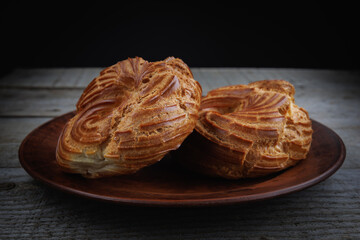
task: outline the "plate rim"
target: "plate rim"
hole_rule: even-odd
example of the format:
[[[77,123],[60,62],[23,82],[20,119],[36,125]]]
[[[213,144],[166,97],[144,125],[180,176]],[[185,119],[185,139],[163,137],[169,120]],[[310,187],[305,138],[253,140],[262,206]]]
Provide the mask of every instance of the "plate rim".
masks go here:
[[[344,142],[338,134],[330,128],[316,120],[312,119],[310,120],[324,127],[334,135],[339,143],[340,147],[340,153],[339,157],[333,165],[324,172],[306,181],[280,189],[244,196],[245,195],[227,197],[213,198],[189,199],[148,199],[129,197],[120,197],[103,196],[69,187],[50,180],[33,171],[24,158],[24,149],[25,145],[33,134],[42,128],[56,120],[76,112],[72,111],[53,118],[49,120],[32,130],[23,140],[20,145],[18,152],[18,157],[21,165],[30,176],[39,181],[49,186],[66,193],[70,193],[71,195],[104,202],[137,206],[147,206],[170,207],[188,207],[209,206],[213,206],[250,203],[249,202],[261,201],[278,197],[303,190],[319,183],[323,181],[332,175],[341,167],[345,160],[346,156],[346,148]]]

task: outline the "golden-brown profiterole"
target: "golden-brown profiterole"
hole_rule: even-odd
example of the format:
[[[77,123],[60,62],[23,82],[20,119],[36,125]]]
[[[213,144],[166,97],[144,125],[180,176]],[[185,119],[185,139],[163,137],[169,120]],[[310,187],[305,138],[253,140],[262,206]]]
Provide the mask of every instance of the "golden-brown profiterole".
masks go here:
[[[263,80],[244,85],[226,86],[211,91],[202,99],[199,114],[199,119],[196,125],[196,129],[183,144],[182,152],[186,152],[186,156],[181,156],[179,160],[189,168],[205,174],[232,179],[258,177],[280,171],[296,164],[307,156],[312,140],[312,132],[311,121],[306,110],[295,105],[294,98],[295,89],[292,84],[283,80]]]
[[[138,57],[121,61],[105,69],[87,87],[76,104],[76,114],[65,126],[59,139],[56,151],[57,163],[65,172],[78,173],[88,178],[95,178],[133,173],[144,167],[159,161],[166,154],[170,151],[178,148],[183,141],[194,129],[198,115],[202,90],[198,82],[193,79],[193,75],[189,68],[181,59],[170,57],[162,61],[150,62]]]

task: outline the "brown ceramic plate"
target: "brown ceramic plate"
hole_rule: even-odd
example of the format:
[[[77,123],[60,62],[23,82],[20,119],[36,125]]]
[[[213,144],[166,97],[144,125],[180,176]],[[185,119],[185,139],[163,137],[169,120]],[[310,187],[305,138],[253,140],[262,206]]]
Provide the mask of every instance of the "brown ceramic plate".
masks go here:
[[[32,177],[60,190],[84,197],[116,203],[152,206],[186,206],[217,205],[248,202],[267,199],[301,190],[316,184],[332,175],[342,164],[345,158],[345,147],[339,136],[327,127],[313,120],[313,142],[308,157],[297,165],[285,171],[263,178],[244,180],[227,180],[207,177],[190,172],[180,167],[169,155],[155,165],[146,168],[133,175],[121,176],[99,179],[86,179],[78,175],[65,173],[58,168],[55,158],[55,151],[58,138],[64,125],[75,113],[71,112],[56,118],[44,124],[33,131],[23,140],[19,150],[20,161],[23,167]]]

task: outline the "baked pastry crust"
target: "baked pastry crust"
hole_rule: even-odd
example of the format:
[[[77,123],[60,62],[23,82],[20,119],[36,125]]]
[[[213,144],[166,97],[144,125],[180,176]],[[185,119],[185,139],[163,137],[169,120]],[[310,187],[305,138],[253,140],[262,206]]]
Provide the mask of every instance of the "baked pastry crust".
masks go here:
[[[263,176],[271,173],[280,171],[296,164],[302,159],[304,159],[309,151],[312,140],[311,120],[305,110],[295,105],[294,98],[295,89],[289,82],[282,80],[265,80],[251,83],[247,85],[239,85],[223,87],[211,91],[202,100],[196,130],[183,144],[187,156],[182,156],[181,161],[188,167],[202,173],[232,179]]]
[[[183,141],[194,129],[198,115],[201,97],[201,86],[195,81],[189,68],[181,59],[170,57],[163,61],[149,62],[137,57],[127,59],[105,69],[87,86],[76,105],[76,114],[65,126],[59,139],[56,151],[57,164],[66,172],[79,173],[88,178],[127,174],[133,173],[144,167],[159,161],[168,152],[178,148]]]

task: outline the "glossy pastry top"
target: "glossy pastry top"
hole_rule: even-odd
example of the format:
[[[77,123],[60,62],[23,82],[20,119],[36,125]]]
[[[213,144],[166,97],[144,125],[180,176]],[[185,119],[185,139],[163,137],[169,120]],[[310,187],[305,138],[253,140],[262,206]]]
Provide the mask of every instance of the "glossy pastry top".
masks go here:
[[[59,140],[57,151],[57,159],[60,166],[66,171],[79,173],[92,178],[104,176],[132,173],[161,159],[168,151],[178,148],[187,135],[192,132],[198,116],[201,94],[201,87],[194,79],[189,67],[180,59],[169,57],[163,61],[149,62],[137,57],[125,60],[103,70],[86,88],[78,101],[76,116],[67,123]]]
[[[213,175],[219,175],[229,178],[235,178],[259,176],[284,169],[294,164],[299,160],[304,159],[309,150],[312,139],[311,122],[307,112],[295,105],[294,98],[295,89],[289,82],[282,80],[264,80],[245,85],[239,85],[223,87],[211,91],[202,100],[199,118],[196,127],[197,132],[207,139],[209,148],[217,149],[220,155],[216,160],[195,160],[193,164],[198,164],[198,168],[204,168]],[[216,151],[211,153],[216,156]]]

